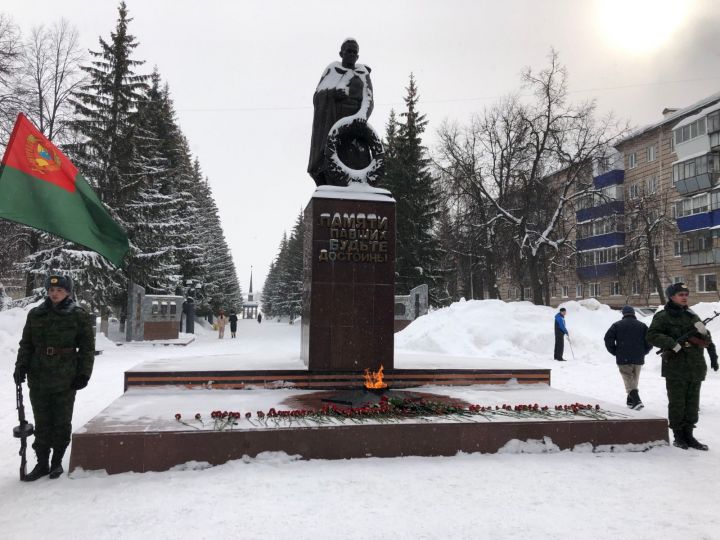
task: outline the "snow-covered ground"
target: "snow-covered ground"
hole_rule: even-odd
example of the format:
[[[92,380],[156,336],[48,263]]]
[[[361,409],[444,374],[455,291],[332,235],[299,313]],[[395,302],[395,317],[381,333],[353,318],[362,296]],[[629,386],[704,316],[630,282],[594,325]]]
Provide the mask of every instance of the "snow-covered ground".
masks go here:
[[[329,538],[553,538],[720,539],[720,513],[714,496],[720,483],[720,374],[710,371],[702,392],[702,407],[697,436],[712,448],[706,453],[662,447],[645,452],[594,453],[583,450],[552,452],[552,446],[510,445],[507,453],[460,455],[449,458],[407,458],[330,461],[303,461],[278,453],[207,469],[191,464],[166,473],[108,475],[89,473],[25,484],[18,481],[18,442],[10,433],[17,420],[12,372],[25,310],[0,311],[0,434],[0,533],[3,538]],[[566,348],[567,363],[552,361],[554,310],[525,303],[461,302],[423,317],[396,336],[399,367],[472,367],[472,357],[552,368],[552,387],[622,405],[626,397],[614,360],[605,351],[601,340],[605,331],[620,315],[599,304],[568,302],[567,320],[575,356]],[[285,323],[240,321],[237,340],[218,340],[215,334],[199,327],[196,341],[186,347],[118,346],[100,336],[94,375],[88,387],[77,395],[74,424],[77,430],[123,392],[122,372],[141,362],[175,363],[206,356],[209,362],[230,362],[238,369],[299,366],[300,326]],[[640,392],[648,413],[665,417],[667,403],[657,355],[651,352],[641,377]],[[720,309],[720,303],[695,305],[701,317]],[[709,326],[720,337],[720,320]],[[429,357],[439,365],[419,365]],[[30,468],[35,462],[30,450]]]

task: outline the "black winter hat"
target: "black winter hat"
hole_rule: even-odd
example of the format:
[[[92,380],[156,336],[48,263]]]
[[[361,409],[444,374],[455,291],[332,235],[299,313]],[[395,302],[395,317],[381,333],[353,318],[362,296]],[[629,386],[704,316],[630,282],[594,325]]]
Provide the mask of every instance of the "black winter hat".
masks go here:
[[[55,274],[52,274],[47,277],[45,281],[45,289],[47,290],[52,286],[64,288],[68,293],[72,293],[73,285],[72,279],[68,276],[64,276]]]
[[[622,311],[621,311],[623,316],[633,314],[634,316],[635,312],[635,311],[633,307],[629,305],[625,305],[622,309]]]
[[[665,291],[668,299],[680,292],[690,292],[684,283],[680,282],[669,285]]]

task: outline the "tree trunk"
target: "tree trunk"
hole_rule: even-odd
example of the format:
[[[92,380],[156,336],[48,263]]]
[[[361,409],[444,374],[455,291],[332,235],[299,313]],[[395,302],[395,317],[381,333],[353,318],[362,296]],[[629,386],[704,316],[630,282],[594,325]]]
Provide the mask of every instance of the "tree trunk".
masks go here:
[[[537,305],[544,305],[543,298],[542,284],[540,280],[538,269],[538,262],[536,257],[531,255],[528,259],[528,267],[530,284],[533,303]]]
[[[652,241],[652,237],[650,232],[646,227],[646,239],[648,247],[648,269],[650,273],[650,277],[653,284],[658,293],[661,305],[665,305],[666,301],[662,284],[657,269],[654,258],[654,249]]]
[[[486,264],[485,281],[488,286],[488,297],[491,299],[499,299],[500,295],[499,288],[497,284],[497,276],[496,272],[495,267],[492,260],[486,258],[487,262]]]
[[[26,272],[26,279],[25,296],[28,297],[32,296],[35,285],[35,275],[30,272]],[[29,241],[30,249],[29,253],[36,253],[39,248],[39,241],[40,235],[34,231],[31,231]]]

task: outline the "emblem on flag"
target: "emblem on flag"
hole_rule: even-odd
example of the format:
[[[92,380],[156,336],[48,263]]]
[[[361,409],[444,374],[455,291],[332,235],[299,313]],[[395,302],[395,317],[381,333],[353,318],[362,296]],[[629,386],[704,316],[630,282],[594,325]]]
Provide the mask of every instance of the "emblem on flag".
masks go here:
[[[43,145],[38,138],[31,134],[28,134],[25,144],[25,153],[31,169],[35,172],[46,174],[60,170],[62,165],[61,161],[57,153]]]

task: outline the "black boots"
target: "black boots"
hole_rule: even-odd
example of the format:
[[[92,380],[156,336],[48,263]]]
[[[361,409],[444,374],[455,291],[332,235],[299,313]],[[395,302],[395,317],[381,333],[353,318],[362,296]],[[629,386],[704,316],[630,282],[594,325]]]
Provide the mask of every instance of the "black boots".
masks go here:
[[[64,470],[62,466],[62,461],[67,447],[59,448],[53,450],[52,459],[50,462],[50,449],[36,450],[38,462],[34,469],[24,477],[24,481],[34,481],[48,474],[50,479],[57,479],[63,474]]]
[[[672,429],[674,438],[673,442],[673,446],[686,450],[688,449],[688,444],[685,438],[684,430]]]
[[[641,410],[644,406],[640,398],[638,390],[634,389],[628,394],[627,399],[627,406],[632,409],[637,410]]]
[[[686,427],[684,430],[684,435],[687,447],[703,451],[707,451],[709,450],[708,446],[700,442],[694,438],[693,433],[693,427]]]
[[[691,448],[703,451],[708,451],[708,446],[700,442],[694,438],[693,433],[694,427],[686,427],[682,430],[672,429],[674,437],[673,446],[686,450]]]
[[[50,449],[36,449],[37,460],[37,464],[31,472],[27,474],[23,480],[27,482],[34,481],[44,476],[48,475],[50,471],[49,465]]]
[[[63,474],[64,470],[62,466],[62,460],[66,451],[66,447],[62,448],[53,449],[53,453],[51,462],[50,466],[49,477],[51,479],[57,479]]]

